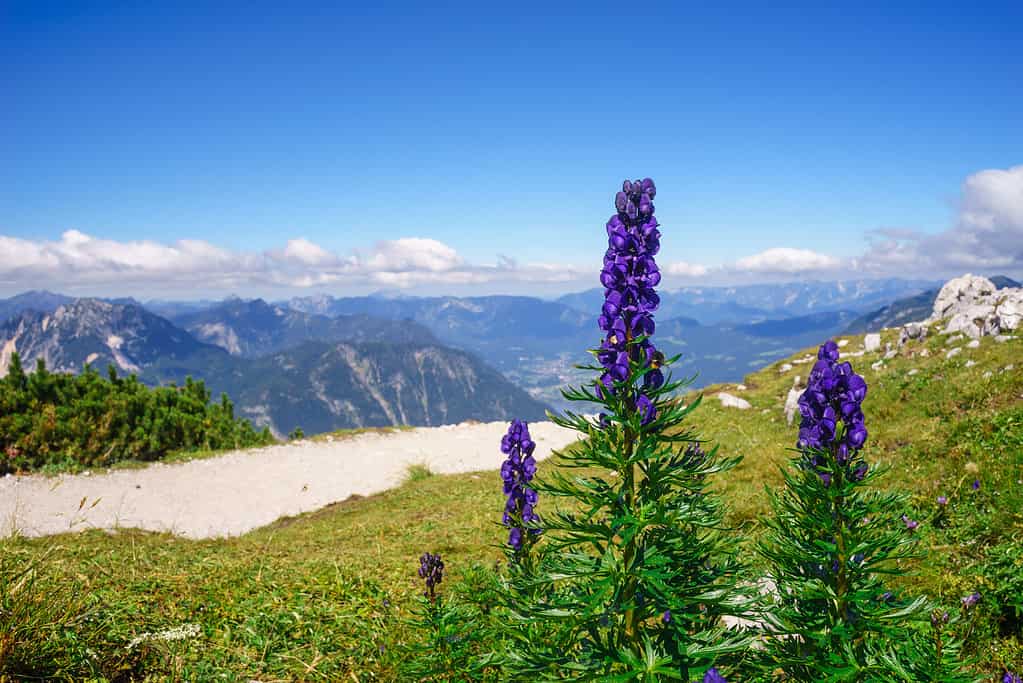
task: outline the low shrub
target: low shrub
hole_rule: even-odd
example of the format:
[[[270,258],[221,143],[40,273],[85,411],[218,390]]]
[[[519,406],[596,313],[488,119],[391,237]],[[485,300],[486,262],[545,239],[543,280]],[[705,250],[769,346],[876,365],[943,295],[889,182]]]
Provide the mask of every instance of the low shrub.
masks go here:
[[[211,402],[210,392],[202,382],[188,378],[184,386],[147,387],[134,375],[120,378],[111,366],[105,379],[89,365],[79,374],[49,372],[40,358],[34,373],[24,373],[18,356],[14,353],[6,376],[0,379],[0,473],[37,470],[42,468],[69,469],[107,466],[125,460],[156,460],[173,452],[248,447],[273,443],[273,437],[266,428],[259,432],[246,420],[235,417],[232,403],[224,394],[218,402]]]

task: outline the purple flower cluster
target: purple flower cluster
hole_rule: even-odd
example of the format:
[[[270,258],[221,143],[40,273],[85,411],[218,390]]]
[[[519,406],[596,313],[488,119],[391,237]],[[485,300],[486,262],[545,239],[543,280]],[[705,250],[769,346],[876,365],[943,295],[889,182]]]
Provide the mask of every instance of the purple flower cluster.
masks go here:
[[[970,609],[976,605],[980,600],[982,596],[979,592],[975,592],[961,599],[963,609]]]
[[[503,489],[507,499],[502,522],[510,528],[508,544],[517,551],[522,547],[525,524],[539,521],[539,516],[533,511],[539,497],[537,492],[528,485],[535,475],[537,467],[533,454],[536,444],[531,440],[527,423],[519,420],[512,420],[507,433],[502,439],[501,451],[508,456],[501,468],[501,476],[504,483]],[[539,533],[539,529],[533,528],[530,533]]]
[[[662,278],[654,258],[660,247],[660,235],[652,201],[657,192],[652,180],[648,178],[641,181],[625,181],[615,198],[616,214],[607,222],[608,246],[600,279],[605,289],[605,298],[598,324],[606,336],[598,352],[598,358],[605,371],[599,379],[598,392],[616,393],[615,383],[629,380],[631,361],[650,369],[643,377],[643,390],[655,390],[664,384],[664,376],[659,367],[663,359],[649,339],[655,329],[653,314],[660,300],[654,289]],[[656,418],[656,409],[648,395],[641,390],[630,396],[645,425]]]
[[[726,679],[723,676],[715,667],[713,667],[707,671],[703,679],[703,683],[727,683]]]
[[[418,571],[419,578],[424,579],[427,590],[423,595],[433,601],[435,598],[435,587],[442,582],[444,565],[439,554],[432,554],[428,552],[422,555],[420,559],[420,567]]]
[[[1023,676],[1018,675],[1010,671],[1006,671],[1002,679],[1002,683],[1023,683]]]
[[[807,387],[797,403],[802,417],[797,447],[805,451],[832,451],[839,466],[850,466],[849,478],[859,481],[867,474],[867,464],[861,461],[853,467],[852,461],[856,453],[865,443],[867,436],[861,404],[867,394],[867,385],[863,378],[854,372],[849,362],[838,363],[839,351],[836,343],[831,339],[819,348],[818,359],[810,373]],[[808,453],[811,467],[818,468],[824,464],[820,456]],[[826,472],[819,472],[825,483],[830,484],[831,475]]]

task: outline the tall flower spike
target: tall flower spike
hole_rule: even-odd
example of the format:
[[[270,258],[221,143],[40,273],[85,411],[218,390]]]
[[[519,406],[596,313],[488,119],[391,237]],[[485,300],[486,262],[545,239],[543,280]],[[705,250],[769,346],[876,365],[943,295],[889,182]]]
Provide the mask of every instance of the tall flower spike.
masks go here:
[[[528,485],[534,477],[537,467],[533,454],[535,445],[530,436],[527,423],[519,420],[513,420],[501,443],[501,450],[508,456],[502,465],[501,472],[504,493],[507,497],[502,521],[509,529],[509,545],[516,551],[521,549],[527,529],[526,524],[540,521],[539,517],[535,512],[538,496],[537,492]],[[535,534],[540,531],[535,526],[528,529],[529,533]]]
[[[422,555],[420,559],[420,567],[418,571],[419,578],[423,578],[427,589],[424,594],[431,602],[435,600],[435,588],[442,582],[444,565],[439,554],[432,554],[428,552]]]
[[[867,467],[863,461],[854,464],[855,456],[868,437],[861,405],[867,393],[867,385],[863,378],[855,373],[848,362],[839,363],[839,349],[832,339],[819,348],[817,361],[811,371],[806,389],[797,402],[802,417],[797,446],[807,454],[807,466],[817,470],[826,484],[830,484],[831,475],[818,469],[824,464],[812,452],[818,450],[834,450],[837,464],[849,469],[848,477],[858,482],[866,475]]]
[[[630,361],[652,369],[644,376],[642,388],[625,387],[630,404],[640,413],[643,425],[656,420],[657,412],[647,393],[657,390],[664,382],[663,374],[658,368],[661,356],[648,337],[655,332],[653,314],[659,306],[659,298],[654,289],[660,283],[660,273],[654,258],[660,247],[660,235],[652,201],[656,195],[655,183],[648,178],[643,180],[625,181],[614,201],[616,212],[607,222],[608,246],[599,280],[605,288],[605,297],[598,323],[605,336],[597,356],[605,371],[598,381],[597,390],[601,396],[623,390],[621,386],[630,377]]]

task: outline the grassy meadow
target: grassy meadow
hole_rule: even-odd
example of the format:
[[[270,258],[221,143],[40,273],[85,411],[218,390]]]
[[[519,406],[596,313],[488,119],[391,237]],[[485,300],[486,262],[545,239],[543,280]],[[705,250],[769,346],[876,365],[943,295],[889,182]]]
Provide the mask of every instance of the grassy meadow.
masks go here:
[[[353,499],[228,540],[191,541],[166,535],[124,530],[114,533],[94,531],[37,539],[13,538],[0,543],[0,678],[37,680],[350,681],[397,680],[405,642],[420,636],[405,624],[413,598],[422,589],[415,573],[424,550],[442,554],[448,571],[441,589],[485,604],[506,533],[499,523],[504,500],[497,471],[503,456],[494,443],[494,471],[446,476],[415,472],[402,487],[371,497]],[[1005,667],[1023,671],[1023,338],[1000,344],[987,337],[976,350],[938,335],[902,348],[898,356],[873,369],[884,351],[849,359],[871,387],[863,407],[868,427],[867,460],[891,468],[884,483],[912,492],[910,517],[921,522],[917,532],[928,551],[910,582],[951,609],[958,609],[961,597],[977,589],[983,596],[966,650],[992,678]],[[812,364],[793,363],[814,351],[809,349],[747,376],[744,391],[730,384],[708,387],[692,421],[703,437],[745,460],[718,483],[730,508],[730,522],[748,543],[758,535],[767,508],[765,490],[782,482],[778,469],[790,455],[798,427],[787,425],[782,406],[795,375],[807,376]],[[724,390],[749,400],[751,409],[723,408],[714,395]],[[540,464],[540,475],[558,465],[555,458]],[[883,342],[896,342],[897,331],[886,329]],[[950,346],[965,347],[957,356],[945,358]],[[857,336],[842,351],[863,348]],[[937,504],[939,494],[948,497],[947,507]]]

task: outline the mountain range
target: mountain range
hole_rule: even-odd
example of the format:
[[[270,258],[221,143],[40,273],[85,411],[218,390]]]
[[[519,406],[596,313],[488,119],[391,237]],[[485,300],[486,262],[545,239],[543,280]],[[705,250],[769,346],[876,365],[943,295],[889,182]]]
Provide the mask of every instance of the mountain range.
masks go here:
[[[604,293],[599,289],[566,295],[554,301],[522,296],[420,297],[377,295],[355,297],[309,296],[274,302],[259,299],[187,302],[79,299],[44,291],[28,292],[0,302],[0,373],[16,349],[27,367],[41,357],[51,369],[77,371],[86,362],[136,373],[147,383],[181,382],[187,374],[205,380],[214,392],[226,391],[244,415],[282,435],[297,426],[308,432],[347,427],[398,424],[436,424],[467,419],[541,418],[546,405],[565,408],[560,389],[592,380],[592,373],[573,368],[592,360],[586,350],[598,346],[602,337],[596,319]],[[928,316],[937,290],[924,281],[896,280],[794,283],[736,287],[691,287],[663,293],[654,342],[668,355],[681,354],[675,375],[695,376],[695,386],[741,379],[750,371],[843,332],[870,330]],[[1014,284],[1006,278],[994,278],[1002,286]]]
[[[893,301],[941,285],[941,281],[911,280],[890,278],[875,280],[865,279],[830,282],[804,282],[770,283],[729,287],[688,287],[660,292],[661,303],[658,313],[664,318],[691,317],[706,325],[718,323],[749,323],[763,320],[805,316],[816,313],[842,311],[866,312]],[[599,310],[603,300],[603,289],[595,288],[587,291],[561,296],[557,301],[581,310]]]
[[[395,343],[436,343],[436,339],[426,327],[407,319],[391,319],[359,314],[328,317],[278,305],[271,305],[261,299],[247,300],[232,298],[202,309],[168,316],[172,322],[188,331],[199,340],[222,347],[231,354],[252,358],[287,349],[307,341],[385,341]]]
[[[54,371],[79,371],[87,363],[136,374],[147,384],[182,383],[187,375],[204,380],[214,394],[228,393],[240,414],[282,436],[298,427],[309,433],[345,428],[396,425],[440,425],[468,420],[543,419],[545,406],[468,352],[439,345],[431,335],[412,324],[376,319],[306,320],[307,315],[297,312],[268,313],[266,302],[225,302],[221,316],[207,318],[201,325],[221,325],[232,333],[211,336],[218,342],[236,344],[236,356],[222,346],[201,341],[191,333],[133,303],[112,303],[95,299],[73,299],[49,312],[25,310],[0,324],[0,374],[4,374],[15,351],[28,369],[41,359]],[[242,346],[253,354],[260,343],[273,347],[286,337],[295,345],[260,357],[243,357]],[[266,335],[250,334],[261,315],[269,330]],[[343,341],[318,339],[331,330],[341,333]],[[365,323],[352,335],[351,322]],[[253,317],[238,316],[239,311],[248,311]],[[401,327],[405,335],[394,339]]]

